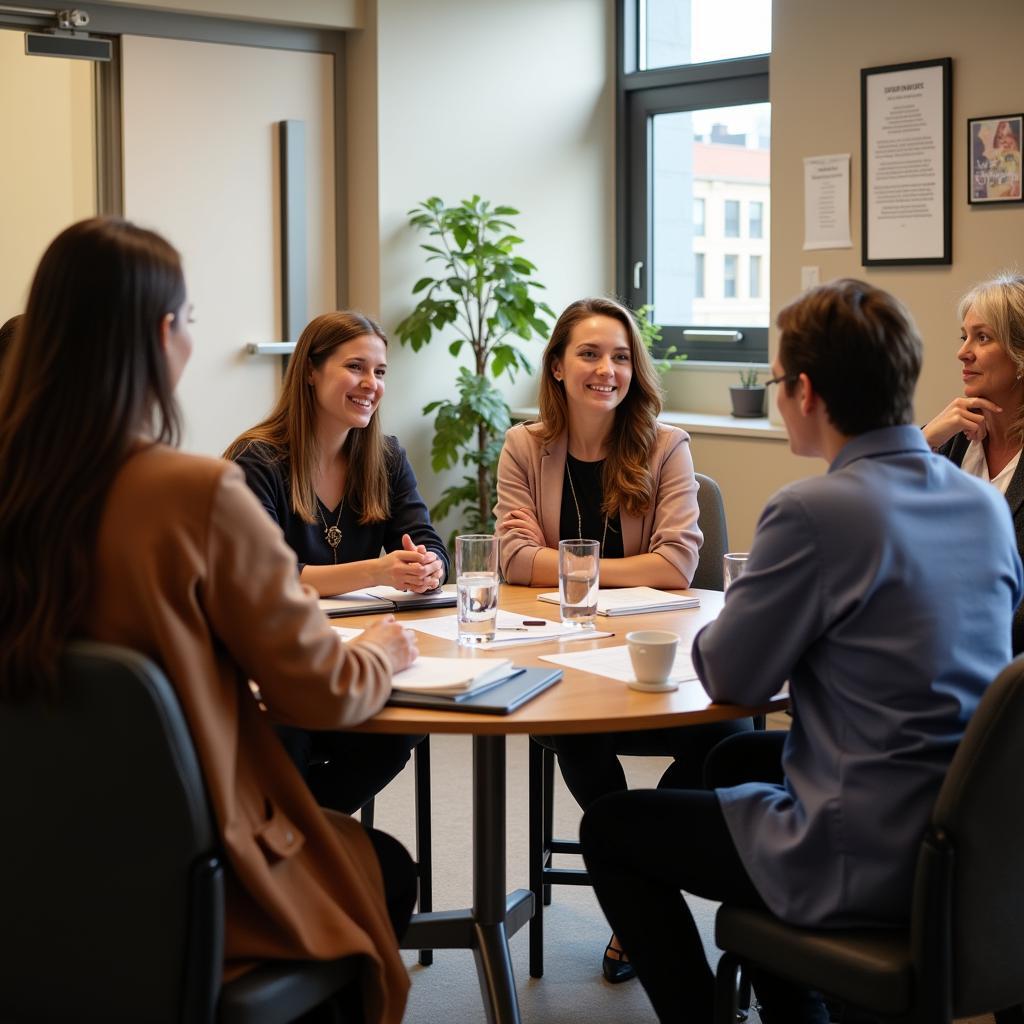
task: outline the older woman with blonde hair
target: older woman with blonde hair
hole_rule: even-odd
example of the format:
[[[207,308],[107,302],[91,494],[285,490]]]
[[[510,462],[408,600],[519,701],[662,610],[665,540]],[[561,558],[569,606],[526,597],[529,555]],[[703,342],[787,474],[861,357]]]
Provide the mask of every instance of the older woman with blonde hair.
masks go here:
[[[380,585],[418,592],[433,590],[447,577],[449,556],[430,519],[408,459],[396,438],[383,435],[378,410],[384,394],[387,368],[387,337],[378,323],[355,311],[335,311],[315,317],[302,332],[288,366],[278,402],[267,419],[240,435],[224,454],[241,465],[249,485],[296,555],[299,579],[324,596]],[[360,808],[400,771],[420,737],[324,732],[281,726],[278,734],[322,805],[348,813]]]
[[[697,566],[702,536],[698,526],[697,486],[686,432],[659,422],[661,390],[656,369],[629,310],[606,297],[573,301],[559,317],[543,355],[539,394],[540,422],[516,425],[508,431],[498,470],[497,532],[501,538],[501,565],[507,582],[535,586],[556,585],[560,539],[583,537],[600,541],[600,585],[687,588]],[[749,727],[749,723],[718,723],[693,727],[543,738],[556,752],[567,787],[584,810],[604,794],[627,788],[618,754],[660,754],[675,758],[658,787],[700,788],[705,754],[725,736]],[[634,972],[613,938],[605,953],[603,972],[610,982],[626,981]]]
[[[961,321],[961,344],[956,356],[961,362],[964,391],[922,429],[930,446],[969,473],[990,482],[1004,494],[1013,517],[1019,551],[1024,552],[1024,467],[1020,458],[1024,436],[1024,275],[1008,272],[973,287],[961,299],[957,310]],[[1012,643],[1014,655],[1024,652],[1024,604],[1014,615]]]

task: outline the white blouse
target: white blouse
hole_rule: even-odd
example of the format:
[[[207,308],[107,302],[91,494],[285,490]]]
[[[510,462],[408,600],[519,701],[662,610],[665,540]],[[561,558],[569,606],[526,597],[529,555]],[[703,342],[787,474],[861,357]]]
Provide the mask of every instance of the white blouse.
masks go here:
[[[990,479],[983,443],[971,440],[960,467],[969,474],[991,483],[1005,495],[1008,485],[1016,470],[1021,454],[1020,450],[998,474],[994,479]]]

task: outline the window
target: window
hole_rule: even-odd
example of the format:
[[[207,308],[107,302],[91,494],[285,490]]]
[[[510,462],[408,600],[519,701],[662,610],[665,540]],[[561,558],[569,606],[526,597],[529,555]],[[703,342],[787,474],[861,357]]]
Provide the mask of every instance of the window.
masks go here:
[[[763,201],[751,201],[749,205],[748,232],[748,236],[752,239],[761,239],[763,236]]]
[[[749,258],[749,290],[748,294],[750,299],[757,299],[761,297],[761,275],[762,255],[751,255]]]
[[[638,70],[646,70],[686,63],[703,63],[771,52],[771,3],[767,0],[730,0],[727,5],[718,0],[641,0],[636,6],[638,22]]]
[[[738,238],[740,235],[740,204],[738,200],[733,200],[727,199],[724,203],[724,236],[728,238]]]
[[[742,10],[710,0],[621,0],[619,88],[624,127],[619,143],[617,285],[631,306],[651,305],[665,346],[673,346],[692,361],[767,362],[769,314],[767,301],[770,138],[767,56],[744,56],[770,46],[770,0],[735,0]],[[756,292],[747,293],[746,278],[752,254],[761,257]]]
[[[734,254],[726,254],[723,259],[723,298],[736,298],[737,292],[738,256]]]

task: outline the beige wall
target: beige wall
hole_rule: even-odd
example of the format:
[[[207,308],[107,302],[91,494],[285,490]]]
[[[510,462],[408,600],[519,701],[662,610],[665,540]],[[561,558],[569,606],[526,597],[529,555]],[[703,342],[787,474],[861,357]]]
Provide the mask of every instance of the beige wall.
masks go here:
[[[181,250],[196,316],[194,354],[177,391],[186,426],[185,447],[209,454],[219,454],[236,435],[266,415],[276,396],[280,379],[280,359],[245,355],[245,344],[281,340],[278,189],[275,122],[290,118],[305,122],[308,219],[308,304],[311,315],[335,307],[333,59],[328,55],[151,38],[123,37],[125,210],[128,217],[162,232]]]
[[[96,186],[93,111],[93,67],[87,62],[25,56],[23,32],[0,29],[0,139],[5,140],[0,171],[0,323],[23,309],[29,286],[41,253],[57,232],[76,220],[96,213]]]
[[[968,9],[955,0],[864,0],[852,15],[849,6],[820,0],[775,0],[773,11],[773,49],[771,65],[772,168],[771,314],[798,294],[801,265],[819,265],[822,282],[840,276],[857,276],[895,293],[911,308],[925,341],[926,356],[915,409],[918,421],[926,421],[959,392],[957,298],[970,284],[1002,268],[1024,265],[1024,204],[971,208],[966,201],[966,118],[1024,110],[1024,83],[1006,72],[1000,41],[1024,38],[1024,5],[1015,0],[979,0]],[[860,123],[859,76],[860,68],[949,56],[953,58],[953,156],[952,201],[953,263],[950,267],[865,268],[860,265]],[[698,437],[693,440],[698,468],[723,482],[734,546],[748,546],[758,511],[770,493],[793,478],[823,469],[823,465],[785,454],[784,443]],[[854,249],[803,252],[803,157],[844,152],[851,153],[851,215]],[[676,387],[681,394],[718,389],[717,375],[683,372]]]
[[[426,271],[418,238],[407,225],[406,211],[433,193],[452,203],[475,193],[523,211],[518,221],[524,254],[538,266],[538,276],[547,286],[546,299],[556,311],[577,297],[614,288],[614,164],[613,21],[611,0],[481,0],[470,4],[460,0],[367,0],[365,32],[354,38],[348,52],[349,244],[350,303],[379,314],[389,331],[412,309],[411,285]],[[451,396],[457,362],[448,355],[446,341],[435,341],[416,355],[392,342],[388,389],[383,408],[385,426],[407,446],[429,503],[435,501],[445,483],[428,472],[431,430],[419,413],[426,401]],[[510,401],[524,405],[535,400],[535,381],[524,379],[507,391]],[[536,358],[543,346],[533,342],[527,349]]]

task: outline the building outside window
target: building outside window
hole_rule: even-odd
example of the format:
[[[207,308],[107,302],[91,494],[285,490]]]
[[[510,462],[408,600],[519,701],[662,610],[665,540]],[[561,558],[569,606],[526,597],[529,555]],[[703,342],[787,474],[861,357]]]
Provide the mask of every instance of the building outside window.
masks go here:
[[[724,200],[724,236],[728,238],[736,238],[740,237],[740,204],[739,200],[729,199]]]
[[[738,256],[734,254],[725,254],[723,261],[723,298],[730,299],[737,297]]]
[[[750,299],[759,299],[762,293],[761,282],[761,276],[762,256],[758,254],[749,256],[749,284],[748,293]]]
[[[761,201],[750,201],[749,206],[748,229],[748,236],[753,239],[761,239],[763,236],[763,213],[764,203]]]
[[[770,225],[770,106],[768,96],[771,0],[733,0],[726,6],[715,0],[622,0],[620,87],[625,124],[619,150],[619,289],[634,307],[651,303],[666,346],[673,345],[692,360],[767,362],[768,310],[767,289]],[[756,265],[756,282],[739,281]]]

